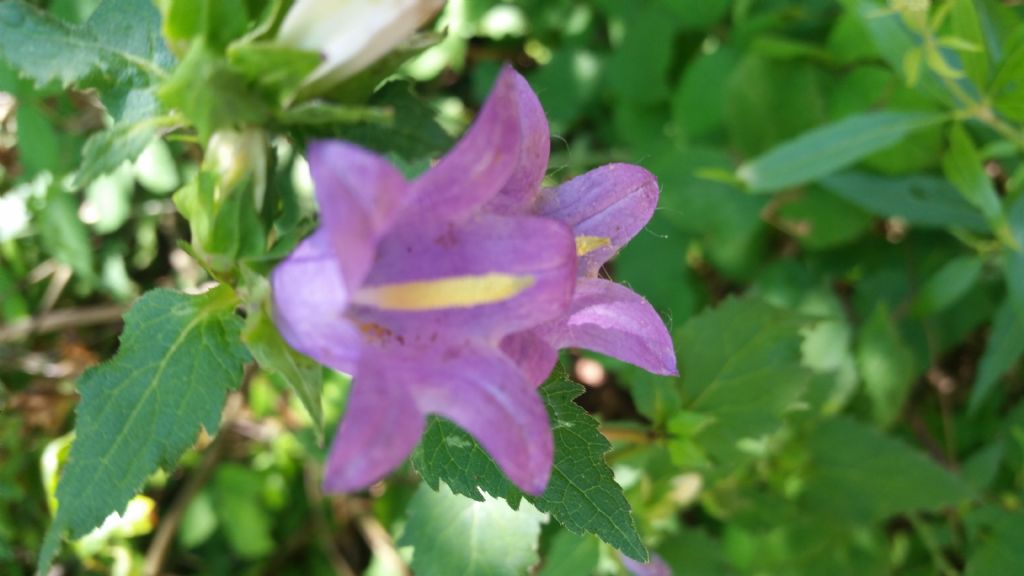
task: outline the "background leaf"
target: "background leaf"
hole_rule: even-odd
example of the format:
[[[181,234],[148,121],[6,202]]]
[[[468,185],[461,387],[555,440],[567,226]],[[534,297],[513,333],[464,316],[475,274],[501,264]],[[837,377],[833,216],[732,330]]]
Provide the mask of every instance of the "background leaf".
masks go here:
[[[435,489],[422,484],[408,507],[409,520],[400,544],[413,546],[412,570],[420,574],[477,574],[491,576],[515,576],[525,573],[540,560],[537,551],[541,524],[546,517],[529,504],[523,504],[515,511],[502,500],[486,497],[480,502],[455,494],[445,484]]]
[[[913,132],[941,121],[942,117],[930,114],[907,112],[872,112],[850,117],[811,131],[784,143],[740,166],[736,175],[754,192],[773,192],[789,187],[813,181],[854,164],[871,154],[898,142]]]

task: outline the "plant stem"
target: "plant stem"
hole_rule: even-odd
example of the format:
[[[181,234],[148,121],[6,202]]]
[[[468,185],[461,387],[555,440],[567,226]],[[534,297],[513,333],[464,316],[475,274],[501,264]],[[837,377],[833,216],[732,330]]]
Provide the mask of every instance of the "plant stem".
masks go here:
[[[959,572],[957,570],[944,555],[942,551],[927,525],[921,519],[917,514],[908,514],[907,518],[919,538],[927,550],[937,571],[944,576],[958,576]]]

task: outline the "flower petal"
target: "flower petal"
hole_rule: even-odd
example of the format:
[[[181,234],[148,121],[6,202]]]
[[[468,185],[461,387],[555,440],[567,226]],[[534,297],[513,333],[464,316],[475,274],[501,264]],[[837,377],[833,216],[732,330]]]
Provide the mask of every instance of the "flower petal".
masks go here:
[[[321,216],[321,229],[325,229],[342,268],[346,286],[351,290],[360,285],[373,262],[375,248],[380,237],[391,228],[409,196],[407,183],[399,172],[383,158],[356,146],[340,141],[323,140],[310,143],[307,153]]]
[[[557,187],[543,190],[535,206],[535,213],[557,219],[570,225],[577,237],[587,237],[592,250],[580,254],[579,267],[581,275],[594,277],[601,266],[647,224],[657,205],[659,192],[656,179],[650,172],[638,166],[627,164],[608,164],[576,177]],[[596,239],[608,239],[604,243]]]
[[[513,79],[513,89],[518,106],[519,127],[521,140],[516,168],[502,190],[488,205],[488,209],[496,213],[507,214],[525,213],[538,196],[547,167],[550,155],[550,129],[543,109],[537,96],[524,78],[510,67],[506,67],[502,73],[511,75]]]
[[[381,334],[395,338],[377,339],[380,344],[420,345],[437,339],[438,334],[450,339],[469,338],[497,343],[501,337],[560,317],[567,311],[575,282],[575,247],[570,231],[561,223],[545,218],[488,216],[476,217],[460,226],[453,226],[432,236],[424,236],[419,228],[389,235],[379,247],[377,260],[352,308],[352,317],[363,326],[385,328]],[[471,276],[500,279],[506,298],[490,300],[480,297],[478,305],[397,310],[361,305],[380,298],[388,286],[422,284],[433,280],[442,285],[447,278],[453,286],[473,285]],[[496,283],[478,282],[482,286],[492,286]]]
[[[525,331],[509,335],[501,340],[501,349],[519,368],[526,376],[528,381],[538,387],[547,379],[558,360],[558,351],[534,331]]]
[[[506,184],[519,164],[520,136],[519,107],[517,101],[517,74],[507,67],[499,76],[491,93],[474,122],[453,149],[434,166],[414,182],[414,206],[402,220],[409,225],[428,226],[460,221],[477,210],[494,197]]]
[[[655,374],[677,375],[674,347],[666,326],[658,314],[645,299],[626,287],[604,279],[579,279],[570,311],[564,321],[551,324],[541,330],[548,342],[557,348],[582,348],[605,354],[635,365]]]
[[[549,479],[553,458],[553,438],[546,409],[536,389],[506,356],[496,349],[481,345],[443,347],[439,354],[422,362],[418,375],[419,381],[410,387],[421,410],[440,415],[452,421],[474,436],[512,482],[525,492],[536,495],[543,493]]]
[[[353,374],[362,348],[361,338],[356,328],[344,315],[350,295],[344,275],[330,246],[327,232],[321,229],[303,241],[272,273],[271,280],[275,320],[282,335],[293,348],[337,370]]]
[[[348,400],[346,410],[331,448],[323,486],[329,491],[346,492],[360,490],[381,479],[402,462],[416,446],[425,427],[425,417],[416,404],[409,384],[416,382],[412,378],[415,374],[408,370],[393,370],[388,358],[369,353],[360,363]]]
[[[317,0],[297,0],[288,11],[280,27],[277,40],[285,45],[324,53],[324,62],[307,78],[307,84],[326,78],[331,82],[336,82],[356,74],[383,56],[410,36],[442,6],[444,0],[388,0],[381,2],[341,2]]]
[[[625,568],[634,576],[672,576],[672,570],[661,556],[655,553],[650,553],[650,558],[648,563],[640,563],[630,558],[619,552],[619,556]]]

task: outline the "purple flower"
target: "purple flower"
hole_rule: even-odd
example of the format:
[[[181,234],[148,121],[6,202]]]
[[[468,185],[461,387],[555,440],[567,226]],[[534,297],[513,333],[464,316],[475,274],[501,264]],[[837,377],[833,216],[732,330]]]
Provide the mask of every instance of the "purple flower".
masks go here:
[[[672,570],[664,560],[657,554],[651,553],[650,558],[648,563],[640,563],[626,556],[620,552],[619,556],[625,568],[634,576],[672,576]]]
[[[554,447],[547,414],[536,388],[552,367],[558,347],[583,346],[614,355],[662,374],[674,370],[674,357],[666,329],[649,305],[628,289],[594,277],[600,265],[645,224],[657,200],[657,186],[646,170],[617,164],[590,172],[557,188],[540,191],[549,151],[547,124],[537,99],[522,77],[506,67],[473,126],[448,155],[416,180],[408,183],[385,159],[341,141],[320,141],[309,146],[308,157],[321,212],[320,227],[274,270],[272,282],[276,319],[283,336],[294,348],[333,368],[353,375],[353,389],[328,461],[325,488],[338,491],[362,489],[396,467],[417,444],[429,413],[447,417],[474,436],[515,484],[530,494],[542,493],[550,474]]]

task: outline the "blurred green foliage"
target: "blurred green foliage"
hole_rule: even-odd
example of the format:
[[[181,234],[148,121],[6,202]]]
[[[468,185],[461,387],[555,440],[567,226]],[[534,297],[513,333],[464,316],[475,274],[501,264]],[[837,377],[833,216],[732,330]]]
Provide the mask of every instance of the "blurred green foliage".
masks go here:
[[[388,153],[411,174],[429,164],[466,125],[506,60],[524,72],[545,107],[553,132],[550,184],[610,161],[636,162],[658,175],[662,201],[649,226],[608,266],[607,273],[645,295],[673,327],[682,377],[660,378],[608,359],[565,354],[554,378],[573,377],[591,386],[576,402],[598,418],[612,449],[606,456],[644,542],[679,574],[965,574],[977,576],[1024,574],[1024,383],[1020,369],[1024,338],[1024,7],[1000,0],[519,0],[450,0],[434,25],[442,37],[402,66],[402,78],[367,97],[377,72],[307,108],[278,109],[313,62],[307,53],[281,52],[255,42],[217,62],[207,56],[274,25],[276,3],[257,0],[140,3],[91,0],[36,0],[49,16],[22,27],[24,2],[0,3],[0,574],[30,574],[48,524],[57,468],[65,462],[75,381],[84,369],[115,354],[123,307],[154,286],[193,289],[212,278],[265,271],[273,261],[250,242],[274,231],[279,257],[307,231],[313,210],[300,152],[304,138],[333,134]],[[58,559],[70,574],[139,573],[146,565],[181,574],[404,574],[489,573],[616,574],[624,570],[609,544],[564,528],[556,510],[520,502],[482,452],[469,470],[441,471],[409,466],[362,496],[326,497],[319,488],[325,445],[344,408],[347,378],[303,363],[278,339],[262,309],[242,331],[257,360],[280,369],[255,372],[229,399],[218,437],[202,437],[174,468],[147,477],[144,493],[157,504],[149,523],[116,518]],[[267,210],[246,212],[253,183],[224,203],[214,192],[199,144],[220,127],[248,121],[289,131],[267,163]],[[437,441],[473,452],[469,439],[435,421]],[[516,513],[500,497],[479,503],[461,496],[478,487],[520,505]],[[190,117],[194,131],[156,110],[162,105]],[[209,223],[186,222],[178,212],[206,214]],[[112,50],[111,36],[135,30]],[[169,48],[153,42],[158,26]]]

